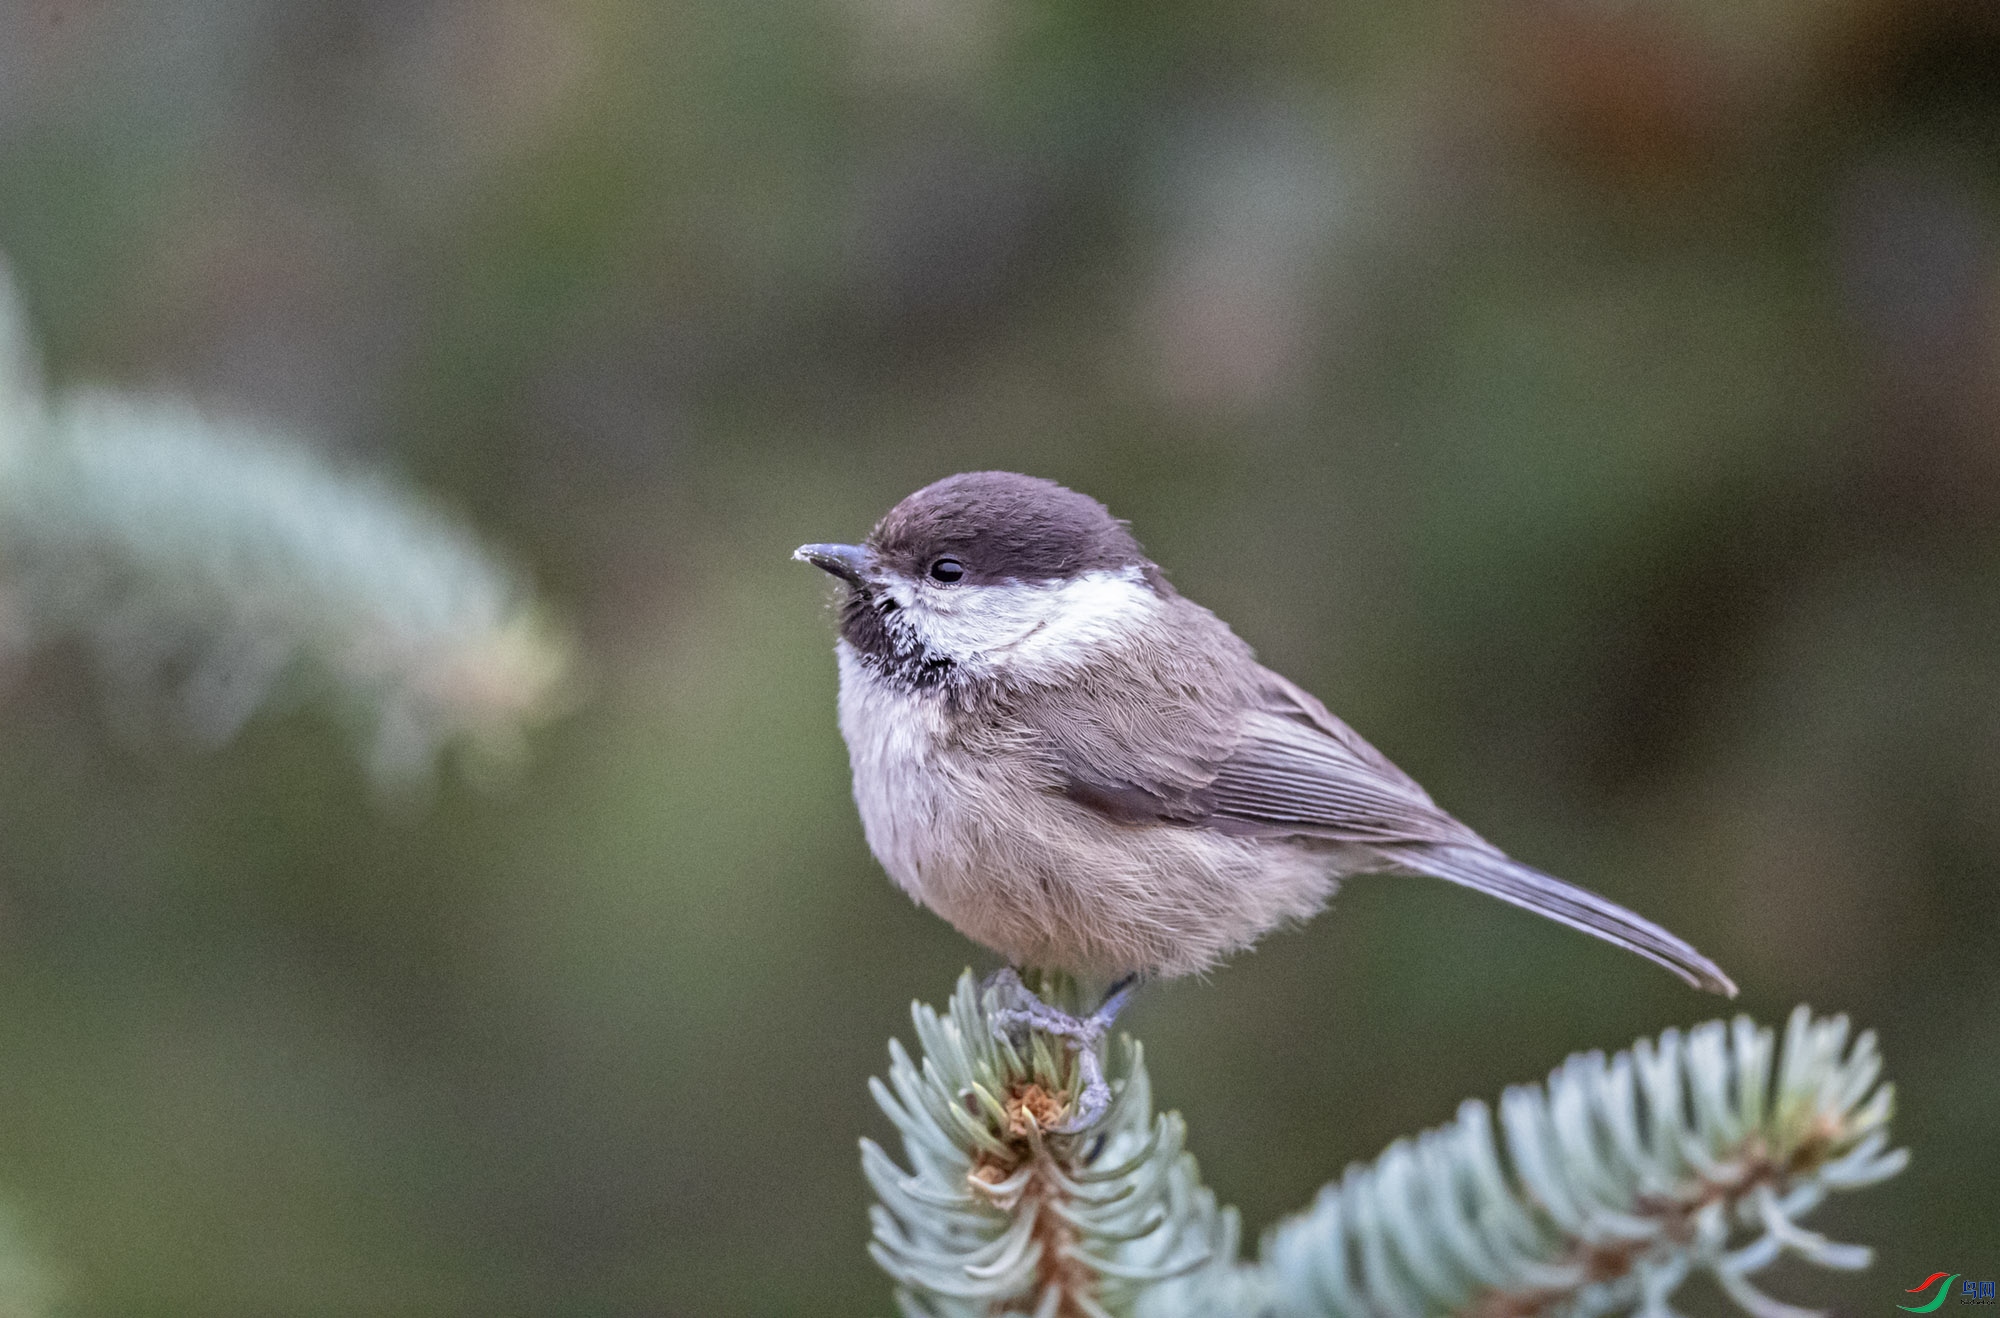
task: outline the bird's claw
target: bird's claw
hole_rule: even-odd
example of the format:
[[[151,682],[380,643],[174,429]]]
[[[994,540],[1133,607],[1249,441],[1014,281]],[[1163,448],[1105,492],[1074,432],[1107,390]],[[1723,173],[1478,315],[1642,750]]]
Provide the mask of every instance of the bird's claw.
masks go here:
[[[1076,1134],[1096,1124],[1108,1109],[1112,1094],[1103,1072],[1099,1049],[1131,991],[1130,981],[1116,986],[1099,1009],[1086,1017],[1078,1017],[1047,1004],[1022,982],[1017,972],[1011,967],[996,972],[987,982],[987,988],[997,991],[1001,999],[991,1014],[995,1036],[1018,1046],[1029,1029],[1068,1040],[1077,1056],[1082,1088],[1070,1118],[1050,1128],[1051,1134]]]

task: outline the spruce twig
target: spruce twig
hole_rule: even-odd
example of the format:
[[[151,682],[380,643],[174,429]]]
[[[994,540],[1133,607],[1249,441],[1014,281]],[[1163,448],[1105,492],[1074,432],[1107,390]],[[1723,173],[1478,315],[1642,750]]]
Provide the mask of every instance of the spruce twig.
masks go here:
[[[902,1135],[908,1173],[873,1141],[862,1140],[863,1168],[878,1197],[871,1254],[898,1284],[898,1302],[907,1318],[986,1318],[1003,1314],[1043,1318],[1100,1318],[1127,1312],[1145,1287],[1235,1253],[1235,1214],[1219,1211],[1183,1147],[1184,1127],[1177,1114],[1154,1116],[1140,1048],[1126,1039],[1123,1073],[1114,1102],[1095,1125],[1074,1134],[1054,1134],[1080,1089],[1079,1066],[1060,1040],[1032,1033],[1021,1048],[995,1036],[988,1002],[967,971],[943,1017],[924,1004],[912,1004],[922,1062],[892,1041],[890,1079],[871,1081],[871,1092]],[[1044,997],[1063,996],[1045,982]]]
[[[1077,1088],[1077,1066],[1058,1040],[1032,1034],[1020,1048],[993,1038],[989,1010],[968,974],[944,1016],[915,1007],[921,1061],[893,1043],[890,1081],[873,1089],[902,1136],[909,1172],[864,1140],[863,1165],[878,1197],[872,1253],[898,1284],[903,1313],[941,1318],[1128,1314],[1143,1318],[1577,1318],[1616,1313],[1672,1318],[1671,1297],[1691,1275],[1708,1274],[1751,1318],[1804,1318],[1806,1312],[1763,1295],[1749,1279],[1786,1253],[1834,1270],[1867,1267],[1869,1250],[1828,1240],[1801,1223],[1831,1193],[1873,1184],[1902,1170],[1908,1154],[1888,1149],[1892,1097],[1872,1035],[1797,1008],[1780,1040],[1745,1017],[1669,1032],[1615,1055],[1577,1054],[1541,1084],[1509,1089],[1495,1112],[1469,1100],[1451,1125],[1399,1142],[1322,1191],[1312,1207],[1271,1231],[1256,1262],[1235,1262],[1236,1217],[1202,1188],[1177,1115],[1154,1116],[1139,1047],[1128,1040],[1115,1102],[1099,1127],[1072,1137],[1049,1135]]]
[[[1908,1153],[1888,1150],[1892,1097],[1871,1032],[1852,1039],[1845,1017],[1817,1020],[1802,1005],[1791,1016],[1782,1044],[1746,1017],[1665,1033],[1609,1058],[1596,1052],[1572,1056],[1541,1085],[1516,1086],[1500,1102],[1498,1124],[1512,1176],[1503,1167],[1493,1115],[1483,1102],[1467,1101],[1453,1124],[1393,1145],[1371,1165],[1353,1167],[1308,1210],[1270,1232],[1250,1279],[1265,1295],[1261,1312],[1288,1316],[1459,1315],[1465,1318],[1575,1318],[1622,1312],[1668,1318],[1671,1296],[1690,1275],[1706,1272],[1752,1318],[1805,1318],[1803,1311],[1764,1296],[1748,1279],[1786,1253],[1843,1271],[1868,1266],[1870,1250],[1828,1241],[1799,1223],[1832,1192],[1876,1183],[1903,1169]]]
[[[565,667],[565,650],[526,592],[468,533],[420,498],[380,477],[338,471],[310,450],[255,424],[211,418],[178,401],[89,389],[44,397],[25,326],[0,272],[0,646],[18,652],[69,638],[90,653],[124,730],[144,733],[167,719],[205,743],[222,743],[281,690],[320,687],[368,731],[370,765],[379,782],[422,777],[443,747],[458,740],[506,758],[523,724],[549,708]]]

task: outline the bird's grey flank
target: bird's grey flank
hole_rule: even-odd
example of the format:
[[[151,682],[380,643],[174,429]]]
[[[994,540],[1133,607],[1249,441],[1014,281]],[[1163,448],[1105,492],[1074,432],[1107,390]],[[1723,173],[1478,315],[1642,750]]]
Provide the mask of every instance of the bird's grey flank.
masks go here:
[[[838,646],[840,725],[850,753],[856,801],[871,851],[903,891],[1012,963],[1110,980],[1197,973],[1284,923],[1316,914],[1346,876],[1383,870],[1432,875],[1494,895],[1654,960],[1696,987],[1734,996],[1737,988],[1713,962],[1668,930],[1597,895],[1513,860],[1433,802],[1426,791],[1303,689],[1264,666],[1222,620],[1176,591],[1125,525],[1095,500],[1047,480],[998,471],[953,475],[904,498],[860,545],[806,544],[794,553],[845,582]],[[1093,1039],[1109,1021],[1100,1014],[1073,1032]]]

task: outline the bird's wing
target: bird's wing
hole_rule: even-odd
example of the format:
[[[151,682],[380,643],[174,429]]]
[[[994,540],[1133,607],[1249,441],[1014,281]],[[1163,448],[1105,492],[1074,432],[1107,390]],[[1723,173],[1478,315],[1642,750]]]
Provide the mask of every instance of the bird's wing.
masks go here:
[[[1089,701],[1043,706],[1029,717],[1052,754],[1063,793],[1120,821],[1178,823],[1241,835],[1309,837],[1363,843],[1479,843],[1476,836],[1436,806],[1420,787],[1309,694],[1275,673],[1253,666],[1253,679],[1232,696],[1211,691],[1202,699],[1184,699],[1168,684],[1145,700]],[[1113,707],[1129,712],[1119,724],[1077,716],[1079,710]]]
[[[1736,987],[1714,963],[1670,931],[1594,893],[1514,861],[1436,805],[1424,790],[1309,694],[1269,670],[1260,670],[1228,738],[1212,731],[1199,756],[1179,755],[1169,776],[1100,742],[1094,755],[1071,758],[1063,789],[1070,797],[1127,822],[1177,823],[1239,835],[1322,839],[1367,845],[1386,865],[1432,875],[1487,893],[1637,953],[1669,969],[1694,986],[1734,996]]]
[[[1475,834],[1438,807],[1418,784],[1304,690],[1269,670],[1262,670],[1242,718],[1234,746],[1196,796],[1209,814],[1202,822],[1224,831],[1298,835],[1368,843],[1479,843]]]

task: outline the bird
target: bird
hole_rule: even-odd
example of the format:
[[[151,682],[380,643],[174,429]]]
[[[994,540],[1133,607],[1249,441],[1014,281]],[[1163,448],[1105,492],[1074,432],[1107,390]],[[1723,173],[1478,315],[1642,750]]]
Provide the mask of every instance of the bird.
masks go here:
[[[1085,1082],[1068,1128],[1085,1128],[1109,1100],[1096,1047],[1138,983],[1204,972],[1274,929],[1315,916],[1346,877],[1384,871],[1436,876],[1525,908],[1653,960],[1695,987],[1735,997],[1735,983],[1687,941],[1616,903],[1515,860],[1442,808],[1421,786],[1304,689],[1267,667],[1217,614],[1180,594],[1122,521],[1097,500],[1046,478],[982,470],[950,476],[907,495],[857,544],[807,543],[793,556],[838,578],[838,713],[863,831],[872,853],[903,892],[1009,963],[990,983],[1003,992],[1002,1029],[1047,1029],[1076,1045]],[[1112,984],[1097,1011],[1080,1018],[1041,1002],[1019,978],[1027,966]]]

